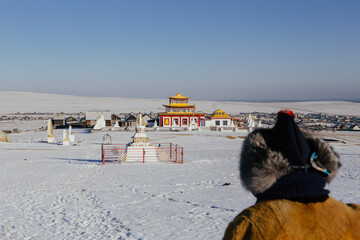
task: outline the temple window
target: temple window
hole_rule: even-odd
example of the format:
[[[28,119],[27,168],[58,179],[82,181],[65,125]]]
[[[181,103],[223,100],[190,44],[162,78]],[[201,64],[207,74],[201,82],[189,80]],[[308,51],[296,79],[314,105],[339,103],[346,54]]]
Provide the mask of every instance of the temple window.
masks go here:
[[[215,120],[215,125],[218,126],[220,126],[220,121],[218,119],[216,122]]]
[[[224,120],[223,123],[224,126],[227,126],[228,125],[228,121],[226,120]]]

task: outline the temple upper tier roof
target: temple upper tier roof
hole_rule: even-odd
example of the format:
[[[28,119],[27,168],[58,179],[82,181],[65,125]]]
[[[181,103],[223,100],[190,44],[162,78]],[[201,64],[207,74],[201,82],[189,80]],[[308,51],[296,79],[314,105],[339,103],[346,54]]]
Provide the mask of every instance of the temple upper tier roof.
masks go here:
[[[228,118],[229,116],[230,115],[226,114],[226,112],[220,109],[219,109],[215,111],[214,112],[211,116],[213,118]]]
[[[177,99],[189,99],[189,97],[185,97],[180,94],[180,92],[178,92],[177,95],[173,96],[174,97],[170,97],[168,98]]]
[[[187,103],[172,103],[168,105],[163,104],[164,107],[173,107],[175,108],[180,107],[193,108],[196,106],[194,105],[190,105]]]
[[[177,115],[182,116],[199,116],[203,117],[207,114],[204,113],[190,112],[162,112],[158,113],[158,115],[163,116],[179,116]]]

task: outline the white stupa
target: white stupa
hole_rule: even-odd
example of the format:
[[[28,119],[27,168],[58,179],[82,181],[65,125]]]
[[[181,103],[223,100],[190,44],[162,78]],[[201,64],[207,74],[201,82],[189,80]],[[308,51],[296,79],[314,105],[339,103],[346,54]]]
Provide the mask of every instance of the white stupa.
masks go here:
[[[67,132],[66,130],[63,130],[63,145],[70,145],[70,141],[68,137]]]
[[[187,128],[187,130],[200,130],[195,120],[195,118],[193,118],[190,123],[190,124]]]
[[[120,126],[118,122],[119,121],[115,121],[112,127],[111,128],[112,131],[116,131],[120,130]]]
[[[50,119],[48,119],[47,130],[48,139],[48,143],[54,143],[55,141],[54,135],[53,132],[52,120]]]
[[[103,114],[100,115],[102,116],[98,119],[97,120],[95,126],[94,125],[93,129],[98,130],[100,130],[106,127],[106,124]]]
[[[70,143],[75,143],[75,136],[72,131],[72,126],[69,126],[69,139]]]
[[[114,126],[113,124],[113,128],[120,128],[118,121],[115,121]]]
[[[145,162],[156,162],[157,160],[157,156],[155,147],[149,143],[149,139],[146,134],[145,131],[145,125],[142,118],[141,113],[138,114],[136,121],[135,134],[132,138],[132,142],[129,145],[127,149],[127,154],[126,161],[131,162],[131,161],[138,162],[142,162],[145,157]]]
[[[251,115],[252,114],[249,114],[248,119],[248,123],[249,131],[253,131],[253,130],[256,126],[256,124]]]

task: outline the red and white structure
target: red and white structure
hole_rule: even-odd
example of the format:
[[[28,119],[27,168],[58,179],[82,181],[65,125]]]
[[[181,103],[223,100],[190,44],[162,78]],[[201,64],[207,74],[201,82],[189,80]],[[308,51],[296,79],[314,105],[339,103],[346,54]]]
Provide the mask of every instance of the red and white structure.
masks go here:
[[[149,143],[149,139],[146,134],[145,131],[145,124],[143,121],[141,113],[138,114],[136,121],[135,134],[132,138],[133,141],[131,142],[127,148],[126,155],[126,161],[138,161],[138,159],[141,159],[146,157],[147,161],[156,162],[157,160],[157,156],[155,147],[151,144]]]
[[[143,163],[154,162],[152,157],[146,154],[147,148],[137,147],[137,152],[138,152],[137,156],[131,155],[133,156],[128,156],[129,144],[101,144],[101,159],[103,164],[112,162],[113,163]],[[159,163],[174,163],[183,164],[184,160],[184,148],[176,144],[170,143],[152,143],[155,149],[158,164]]]
[[[202,126],[201,125],[201,119],[205,117],[205,113],[197,113],[195,105],[189,105],[189,97],[184,97],[179,93],[173,97],[169,97],[169,105],[163,105],[165,108],[165,112],[158,113],[160,120],[160,127],[190,127],[191,123],[195,122],[198,127]]]
[[[169,143],[159,143],[153,144],[149,143],[149,139],[145,132],[145,125],[140,112],[136,120],[136,130],[135,134],[132,138],[132,142],[128,144],[102,144],[101,148],[102,156],[102,161],[104,165],[106,161],[107,162],[120,162],[118,163],[127,162],[143,162],[141,163],[150,162],[168,162],[183,163],[183,148],[175,144]]]

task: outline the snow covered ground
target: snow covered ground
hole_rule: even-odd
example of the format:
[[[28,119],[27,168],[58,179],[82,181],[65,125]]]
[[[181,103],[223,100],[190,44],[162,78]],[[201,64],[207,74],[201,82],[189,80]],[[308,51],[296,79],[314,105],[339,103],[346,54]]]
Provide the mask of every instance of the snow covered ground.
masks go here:
[[[46,138],[46,132],[28,132],[10,135],[12,143],[0,143],[0,172],[0,239],[220,239],[226,226],[241,210],[254,203],[255,198],[241,186],[238,174],[238,158],[244,134],[240,133],[198,132],[173,133],[167,132],[148,132],[151,142],[172,142],[182,145],[185,151],[184,164],[159,163],[136,164],[108,164],[103,166],[100,161],[100,145],[104,133],[91,134],[81,129],[75,129],[76,138],[83,142],[78,146],[66,146],[43,143]],[[343,167],[329,188],[333,197],[346,202],[360,203],[360,172],[360,134],[353,133],[341,137],[342,142],[331,143],[340,154]],[[128,143],[133,133],[125,132],[110,133],[115,143]],[[326,137],[337,138],[338,133],[326,133]],[[59,139],[63,130],[55,130],[55,134]]]
[[[47,132],[36,132],[32,131],[9,135],[12,143],[0,143],[0,239],[165,239],[220,239],[228,223],[242,210],[255,202],[255,198],[241,186],[238,170],[239,153],[245,133],[200,131],[196,132],[147,132],[151,142],[171,142],[184,146],[184,164],[156,163],[101,164],[100,146],[104,133],[89,133],[83,129],[74,129],[77,140],[81,141],[80,146],[65,146],[45,143]],[[360,132],[325,132],[320,134],[322,137],[341,140],[330,143],[340,155],[343,166],[329,187],[332,197],[347,202],[360,203]],[[111,132],[113,143],[127,143],[134,133],[130,132]],[[21,129],[38,128],[40,124],[25,120]],[[55,130],[55,136],[59,141],[62,135],[62,130]],[[0,107],[2,112],[12,112]],[[50,105],[48,110],[37,109],[42,112],[51,110]],[[17,100],[19,110],[21,107],[20,100]],[[275,111],[280,110],[275,106],[271,106]],[[61,103],[53,103],[59,108]],[[69,107],[69,112],[75,108]]]

